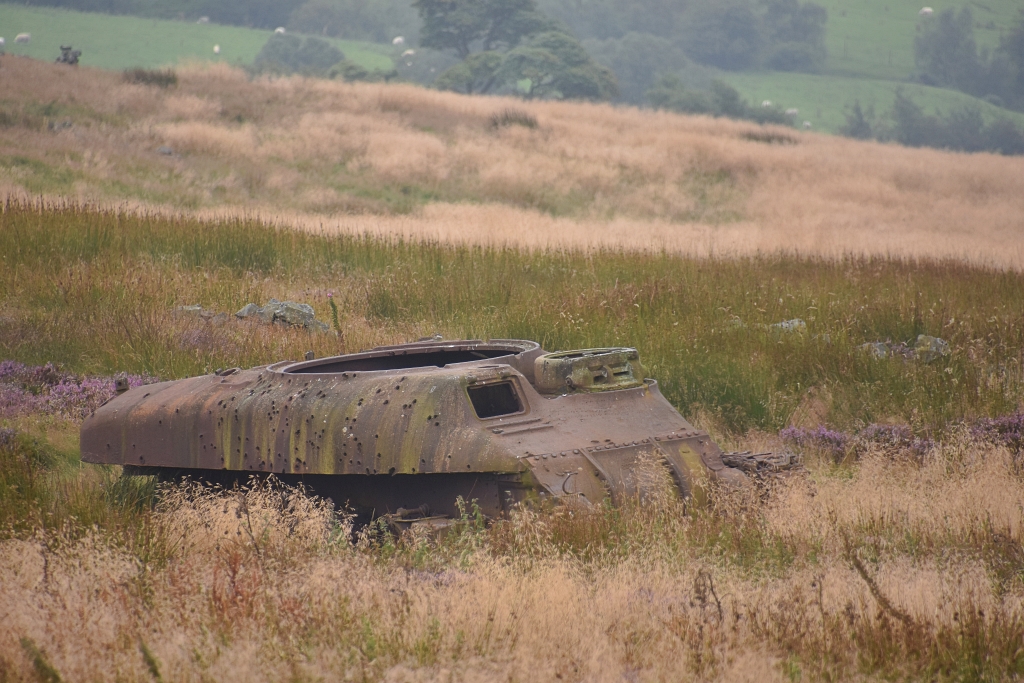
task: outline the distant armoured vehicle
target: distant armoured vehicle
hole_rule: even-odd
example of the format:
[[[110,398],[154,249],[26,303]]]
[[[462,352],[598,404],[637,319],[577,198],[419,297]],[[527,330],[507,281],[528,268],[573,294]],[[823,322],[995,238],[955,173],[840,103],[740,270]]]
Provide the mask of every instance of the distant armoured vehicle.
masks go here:
[[[595,504],[609,496],[616,505],[633,496],[643,497],[670,478],[681,497],[700,497],[700,482],[708,478],[742,486],[749,472],[781,462],[745,454],[723,454],[706,432],[692,426],[662,396],[654,380],[646,379],[635,348],[605,348],[549,353],[530,340],[452,341],[429,340],[322,359],[281,362],[248,370],[232,368],[204,376],[131,388],[122,383],[118,394],[86,419],[80,432],[83,461],[124,465],[128,473],[175,477],[187,474],[224,485],[255,473],[272,473],[286,483],[302,483],[315,492],[369,515],[452,517],[458,515],[457,499],[474,500],[486,516],[499,516],[521,502],[571,498]],[[645,474],[652,466],[664,475],[659,479]]]
[[[54,61],[59,64],[78,65],[82,50],[73,50],[72,46],[60,46],[61,53],[60,56]]]

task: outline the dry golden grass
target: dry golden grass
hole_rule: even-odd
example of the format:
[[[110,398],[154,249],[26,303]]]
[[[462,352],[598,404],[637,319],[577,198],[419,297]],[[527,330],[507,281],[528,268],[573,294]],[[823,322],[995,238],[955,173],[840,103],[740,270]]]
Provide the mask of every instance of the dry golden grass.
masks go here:
[[[1024,487],[1008,453],[968,442],[935,449],[921,466],[876,457],[854,472],[812,465],[813,476],[777,491],[765,501],[725,501],[717,512],[688,517],[670,502],[631,512],[610,527],[624,537],[602,546],[595,531],[609,524],[607,514],[565,510],[550,514],[524,512],[488,530],[469,530],[439,546],[408,541],[389,556],[363,539],[353,545],[330,509],[305,497],[270,487],[213,494],[190,487],[168,489],[145,527],[143,551],[131,553],[98,531],[74,537],[51,531],[0,543],[0,671],[7,680],[31,680],[52,670],[67,680],[151,680],[622,681],[715,680],[738,681],[903,678],[998,680],[1024,667],[1024,587],[1019,565],[1000,575],[998,560],[1020,560]],[[760,539],[757,560],[746,566],[724,538],[728,533]],[[773,544],[785,546],[793,556],[779,563],[771,558]]]
[[[83,68],[74,70],[14,57],[3,57],[5,127],[0,128],[0,192],[49,195],[164,212],[185,211],[206,217],[258,215],[270,221],[316,231],[394,235],[462,243],[510,244],[528,247],[604,247],[720,255],[783,251],[830,255],[850,252],[911,257],[950,257],[1015,269],[1024,265],[1024,159],[912,149],[779,129],[794,144],[768,144],[748,138],[754,124],[579,103],[517,102],[488,97],[467,97],[401,85],[348,84],[300,78],[249,81],[242,72],[222,66],[182,68],[177,88],[169,90],[121,82],[119,75]],[[490,126],[491,115],[513,104],[538,118],[539,128]],[[73,126],[50,131],[47,124],[67,120]],[[174,156],[158,155],[159,146],[172,147]]]

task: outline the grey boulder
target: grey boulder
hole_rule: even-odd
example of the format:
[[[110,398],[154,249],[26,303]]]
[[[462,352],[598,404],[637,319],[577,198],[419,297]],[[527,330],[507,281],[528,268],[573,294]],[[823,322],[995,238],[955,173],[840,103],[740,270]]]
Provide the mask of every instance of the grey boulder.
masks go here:
[[[948,356],[951,352],[949,344],[943,339],[922,334],[917,337],[913,345],[913,349],[915,357],[923,362],[928,363],[935,361],[942,357]]]
[[[259,306],[253,303],[249,303],[241,309],[235,314],[236,317],[242,319],[250,317],[256,315],[261,309]]]
[[[768,327],[772,332],[779,333],[804,333],[807,327],[806,322],[801,319],[798,318],[790,320],[784,321],[772,324]]]

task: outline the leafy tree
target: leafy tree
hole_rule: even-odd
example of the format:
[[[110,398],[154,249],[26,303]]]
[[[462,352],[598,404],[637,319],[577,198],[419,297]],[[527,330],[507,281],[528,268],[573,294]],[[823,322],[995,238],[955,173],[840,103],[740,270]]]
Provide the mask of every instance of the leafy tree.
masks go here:
[[[618,81],[622,100],[640,105],[646,101],[646,94],[654,85],[660,76],[685,69],[693,70],[693,66],[678,47],[670,40],[646,33],[631,32],[620,38],[610,38],[606,40],[590,40],[582,43],[595,61],[611,69]]]
[[[1000,42],[999,54],[1006,59],[1005,93],[1008,100],[1015,103],[1018,108],[1024,108],[1024,18],[1016,28],[1004,36]]]
[[[672,110],[685,113],[700,114],[750,120],[763,123],[791,124],[783,111],[776,108],[750,107],[734,88],[719,80],[712,81],[708,90],[687,89],[678,75],[670,74],[661,78],[655,87],[647,93],[648,99],[655,108]]]
[[[986,149],[1006,155],[1024,155],[1024,132],[1012,122],[1006,119],[1001,119],[992,123],[985,129]]]
[[[970,8],[966,7],[957,12],[952,9],[944,10],[930,20],[924,29],[914,39],[915,63],[920,72],[920,79],[927,84],[956,88],[968,92],[976,92],[975,85],[982,69],[979,61],[976,44],[973,37],[973,16]]]
[[[497,86],[499,76],[498,72],[504,61],[504,56],[500,53],[493,51],[471,54],[462,62],[447,70],[438,77],[434,84],[438,89],[458,92],[466,94],[487,93]]]
[[[1007,155],[1024,153],[1024,133],[1013,123],[1004,119],[986,125],[978,108],[968,106],[952,112],[946,116],[927,114],[901,90],[897,90],[892,112],[894,124],[893,137],[902,144],[918,147],[924,146],[971,152],[992,151]]]
[[[705,91],[688,90],[677,75],[670,74],[661,78],[656,85],[647,92],[647,97],[650,103],[657,109],[665,109],[684,113],[713,115],[717,113],[715,105],[709,93]]]
[[[839,129],[839,133],[844,136],[859,139],[870,139],[874,137],[874,131],[871,122],[873,118],[873,110],[866,114],[862,108],[858,99],[849,111],[845,112],[846,123]]]
[[[553,23],[537,10],[535,0],[414,0],[413,5],[419,12],[423,22],[421,33],[421,46],[452,51],[461,59],[466,59],[477,47],[483,52],[513,48],[528,36],[553,28]]]
[[[741,0],[725,0],[699,5],[688,14],[689,22],[684,42],[687,55],[696,61],[729,70],[742,70],[754,65],[764,44],[758,18],[749,4]]]
[[[344,59],[331,67],[327,74],[330,79],[339,79],[349,82],[354,82],[358,81],[367,82],[388,82],[398,76],[397,71],[393,69],[386,71],[382,71],[378,69],[369,70],[364,67],[349,60]]]
[[[610,70],[595,63],[577,39],[556,27],[555,23],[536,10],[535,0],[414,0],[423,18],[422,45],[454,52],[463,61],[443,72],[435,82],[436,87],[466,93],[484,93],[502,90],[521,94],[529,98],[582,99],[609,99],[617,94],[615,79]]]
[[[254,62],[254,69],[261,72],[280,73],[284,74],[297,73],[308,75],[326,75],[329,70],[344,59],[343,53],[324,39],[313,37],[301,38],[293,34],[273,35],[263,47]]]
[[[827,54],[825,43],[825,30],[828,14],[824,7],[810,2],[801,4],[798,0],[762,0],[761,4],[764,9],[763,24],[766,41],[768,45],[765,63],[772,68],[785,71],[814,71],[823,67]]]
[[[576,38],[559,31],[549,31],[536,36],[526,44],[512,50],[506,54],[497,75],[498,81],[508,84],[516,84],[527,98],[576,99],[607,100],[617,95],[617,84],[610,70],[595,63]]]
[[[892,117],[895,125],[894,136],[897,142],[904,145],[918,147],[931,145],[936,146],[940,137],[939,121],[936,117],[925,114],[923,108],[908,97],[902,88],[897,88],[892,111]]]

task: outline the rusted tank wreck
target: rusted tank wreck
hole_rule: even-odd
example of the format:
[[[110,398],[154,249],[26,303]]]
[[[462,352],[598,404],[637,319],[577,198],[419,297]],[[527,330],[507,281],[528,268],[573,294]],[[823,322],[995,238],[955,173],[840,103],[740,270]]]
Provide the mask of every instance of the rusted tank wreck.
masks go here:
[[[80,435],[83,461],[124,465],[129,474],[185,475],[226,484],[254,473],[272,473],[287,483],[302,483],[317,493],[368,514],[455,516],[457,497],[476,501],[484,515],[499,516],[523,501],[572,498],[596,504],[609,495],[614,503],[648,493],[655,480],[641,475],[644,463],[655,463],[670,474],[681,497],[693,497],[707,477],[739,485],[747,479],[744,472],[723,462],[722,452],[706,433],[687,422],[660,393],[656,381],[645,378],[636,349],[607,348],[548,353],[535,342],[518,340],[430,341],[376,348],[362,353],[297,362],[287,361],[248,370],[234,368],[203,376],[123,390],[84,421]],[[765,463],[736,453],[725,458],[749,470]]]

